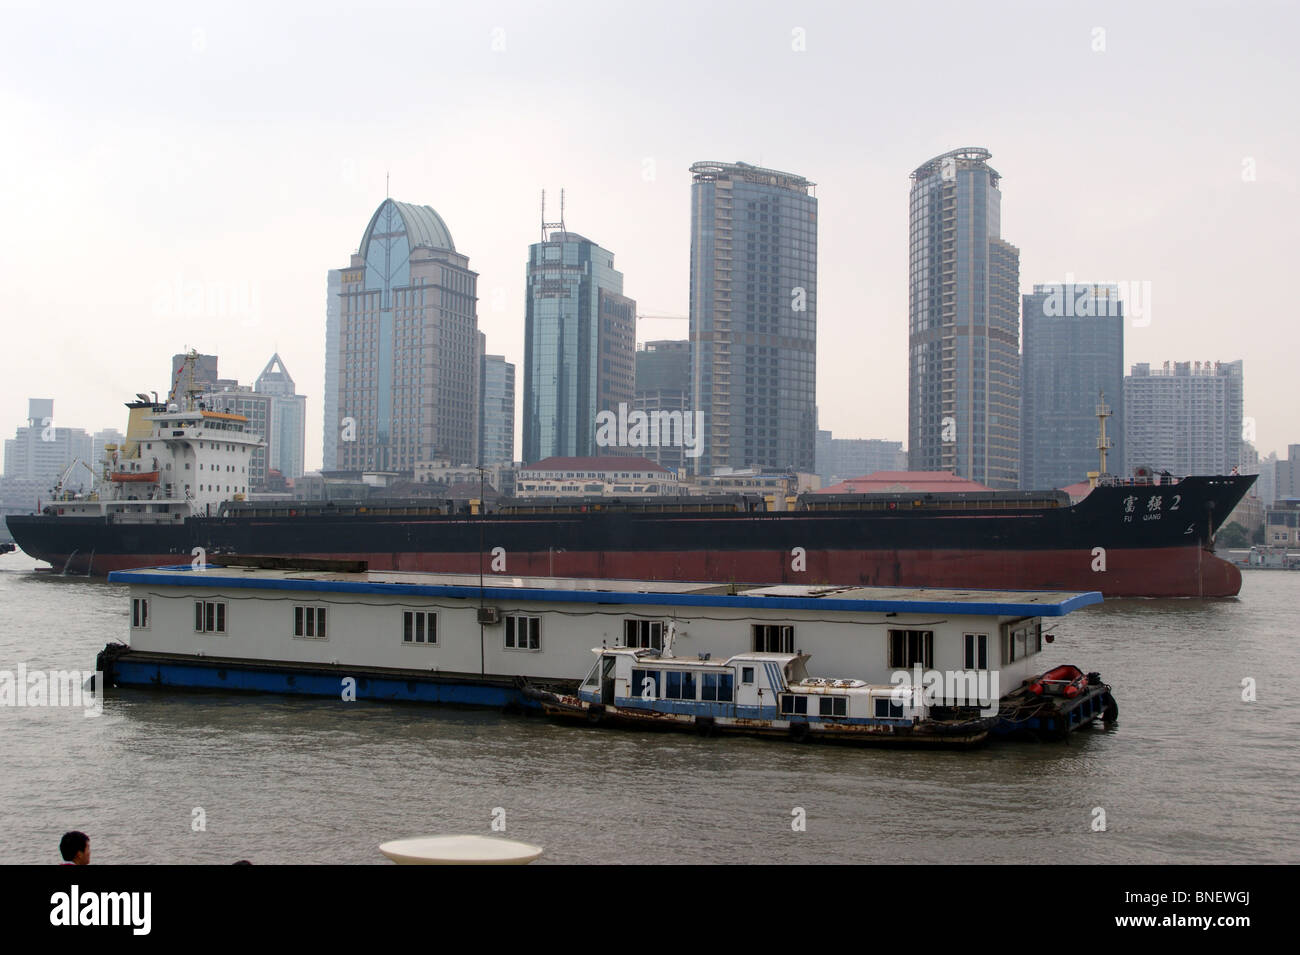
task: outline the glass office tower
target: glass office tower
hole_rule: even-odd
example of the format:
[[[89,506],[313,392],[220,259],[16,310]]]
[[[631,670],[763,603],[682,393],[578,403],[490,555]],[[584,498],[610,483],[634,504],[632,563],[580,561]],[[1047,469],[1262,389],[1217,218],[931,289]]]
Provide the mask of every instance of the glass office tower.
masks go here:
[[[523,460],[529,464],[550,457],[584,457],[623,453],[628,449],[596,446],[597,413],[607,410],[617,414],[620,402],[631,408],[634,399],[635,301],[623,295],[623,275],[614,268],[614,254],[576,233],[558,229],[530,247],[527,271],[523,419]]]

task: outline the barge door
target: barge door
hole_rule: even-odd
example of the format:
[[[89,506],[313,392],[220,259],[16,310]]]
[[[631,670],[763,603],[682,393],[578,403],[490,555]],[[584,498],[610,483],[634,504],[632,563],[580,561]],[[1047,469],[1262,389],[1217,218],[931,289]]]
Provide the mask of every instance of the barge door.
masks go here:
[[[601,676],[600,680],[601,692],[601,700],[603,704],[613,706],[615,702],[615,682],[613,674],[616,660],[613,656],[605,656],[601,662]]]

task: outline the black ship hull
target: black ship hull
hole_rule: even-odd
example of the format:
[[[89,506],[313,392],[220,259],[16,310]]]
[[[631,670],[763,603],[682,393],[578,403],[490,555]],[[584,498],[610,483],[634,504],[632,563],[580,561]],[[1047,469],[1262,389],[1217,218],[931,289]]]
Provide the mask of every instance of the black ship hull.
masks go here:
[[[810,498],[815,509],[780,512],[686,510],[666,501],[647,509],[624,508],[618,503],[530,508],[522,501],[514,513],[434,513],[438,509],[415,501],[342,505],[304,502],[236,506],[217,516],[160,524],[46,514],[7,518],[12,535],[24,551],[67,573],[98,574],[133,567],[191,562],[197,547],[208,561],[219,563],[221,553],[366,560],[372,569],[478,572],[534,575],[637,579],[1008,589],[1097,590],[1108,596],[1225,597],[1240,591],[1240,571],[1211,552],[1214,534],[1254,481],[1254,476],[1191,477],[1174,484],[1101,486],[1073,506],[986,495],[875,495],[858,499]]]

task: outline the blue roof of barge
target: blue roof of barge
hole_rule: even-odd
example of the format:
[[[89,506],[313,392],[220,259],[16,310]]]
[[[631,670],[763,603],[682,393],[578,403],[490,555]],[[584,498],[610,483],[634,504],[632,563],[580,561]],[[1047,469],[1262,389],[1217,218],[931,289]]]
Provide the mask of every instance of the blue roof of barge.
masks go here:
[[[481,593],[486,600],[722,607],[760,609],[1035,616],[1062,616],[1087,605],[1103,602],[1100,592],[1068,592],[968,590],[820,585],[739,585],[694,582],[575,579],[486,575]],[[199,571],[185,565],[111,572],[108,581],[140,585],[394,595],[476,599],[481,595],[477,574],[443,574],[390,571],[337,572],[215,566]]]

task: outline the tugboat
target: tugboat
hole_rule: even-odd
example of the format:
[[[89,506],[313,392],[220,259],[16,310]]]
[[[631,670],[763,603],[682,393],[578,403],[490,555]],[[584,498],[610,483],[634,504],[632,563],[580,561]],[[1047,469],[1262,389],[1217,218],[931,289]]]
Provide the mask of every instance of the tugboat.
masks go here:
[[[806,673],[808,654],[746,653],[716,662],[707,657],[679,658],[646,649],[596,647],[597,661],[574,695],[525,687],[524,694],[550,716],[624,728],[688,730],[707,736],[722,733],[786,738],[800,742],[812,739],[872,745],[961,748],[977,746],[996,736],[1058,740],[1099,720],[1106,725],[1116,722],[1119,710],[1110,689],[1096,672],[1085,674],[1073,665],[1060,666],[1033,679],[1001,699],[994,715],[973,707],[929,706],[922,685],[871,685],[859,680],[815,678]]]
[[[811,739],[872,745],[970,747],[984,743],[998,718],[971,715],[939,719],[921,699],[921,688],[903,685],[872,685],[859,680],[815,678],[806,673],[809,654],[760,652],[739,654],[719,662],[707,656],[678,658],[643,648],[594,648],[598,660],[573,696],[542,690],[525,691],[550,716],[582,720],[594,725],[695,731],[703,735],[723,733],[786,738],[800,742]]]

